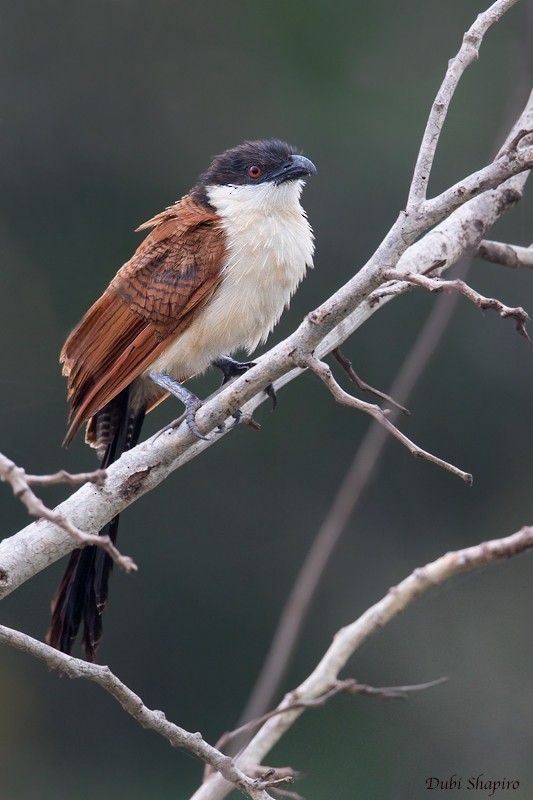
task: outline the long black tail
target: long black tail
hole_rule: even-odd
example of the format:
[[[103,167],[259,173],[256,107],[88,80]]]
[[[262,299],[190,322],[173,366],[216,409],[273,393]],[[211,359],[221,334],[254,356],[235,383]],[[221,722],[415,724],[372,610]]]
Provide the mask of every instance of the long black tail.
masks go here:
[[[103,630],[102,615],[107,602],[109,577],[114,563],[103,548],[89,546],[72,553],[65,573],[52,601],[52,617],[46,640],[52,646],[66,653],[70,653],[81,623],[83,623],[82,647],[87,661],[94,661]],[[102,429],[108,443],[100,467],[105,468],[119,458],[121,454],[137,444],[145,414],[144,409],[133,411],[129,403],[129,389],[127,388],[99,412],[95,421],[96,430]],[[119,520],[118,514],[100,530],[99,535],[108,535],[114,543],[117,539]]]

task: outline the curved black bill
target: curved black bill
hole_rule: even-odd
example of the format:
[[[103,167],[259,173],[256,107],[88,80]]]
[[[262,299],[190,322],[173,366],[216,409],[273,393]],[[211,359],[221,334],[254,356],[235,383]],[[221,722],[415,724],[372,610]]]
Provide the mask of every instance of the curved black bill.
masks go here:
[[[317,170],[315,166],[311,160],[301,155],[295,154],[290,156],[289,160],[271,176],[276,184],[280,184],[286,181],[304,177],[309,175],[316,174]]]

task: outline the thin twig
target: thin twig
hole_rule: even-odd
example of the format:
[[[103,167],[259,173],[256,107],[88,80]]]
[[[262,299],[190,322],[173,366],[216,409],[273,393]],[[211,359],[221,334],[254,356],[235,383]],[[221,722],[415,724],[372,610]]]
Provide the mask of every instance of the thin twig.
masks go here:
[[[301,773],[295,770],[291,767],[277,767],[275,768],[263,765],[259,765],[250,771],[250,777],[266,779],[274,776],[278,779],[288,778],[292,781],[298,780],[301,776]]]
[[[106,472],[103,468],[90,472],[72,474],[62,469],[56,473],[48,475],[33,475],[24,473],[24,477],[28,484],[35,486],[45,486],[59,484],[64,484],[74,486],[90,482],[97,486],[103,486],[106,478]],[[17,470],[22,470],[18,466]]]
[[[419,447],[406,436],[388,419],[386,414],[379,406],[362,401],[345,392],[336,381],[328,365],[313,356],[309,356],[306,361],[308,368],[322,380],[338,403],[354,408],[368,414],[387,429],[394,437],[404,445],[413,456],[420,458],[443,468],[462,479],[468,485],[472,484],[472,475]]]
[[[525,247],[483,239],[480,243],[474,254],[478,258],[514,269],[524,268],[529,269],[533,269],[533,245]]]
[[[427,195],[427,188],[436,150],[449,107],[460,79],[468,66],[477,60],[483,38],[488,29],[495,24],[518,0],[498,0],[479,16],[464,35],[461,47],[455,57],[450,60],[446,74],[433,103],[427,122],[417,160],[409,193],[407,207],[415,206],[424,201]]]
[[[360,391],[368,392],[374,395],[396,407],[404,414],[409,415],[409,411],[392,397],[381,391],[371,386],[360,378],[354,369],[352,363],[348,357],[337,347],[330,353],[340,365],[348,376],[350,380],[354,383]]]
[[[12,461],[0,453],[0,480],[10,484],[15,495],[26,507],[29,513],[38,518],[47,520],[55,524],[68,534],[79,547],[94,545],[103,548],[118,566],[127,572],[137,571],[138,567],[131,557],[121,554],[109,537],[83,532],[66,517],[60,513],[49,508],[35,494],[30,487],[30,483],[40,486],[61,483],[76,484],[90,482],[102,486],[106,474],[104,470],[74,475],[63,471],[50,475],[41,476],[27,475],[23,468],[19,467]]]
[[[375,687],[360,683],[354,678],[338,680],[332,688],[320,696],[311,700],[305,701],[296,699],[291,707],[294,709],[305,708],[309,709],[323,707],[330,699],[338,694],[346,692],[352,695],[363,695],[377,697],[384,699],[408,699],[409,693],[426,690],[442,684],[448,681],[447,676],[426,683],[391,687]],[[272,717],[285,712],[287,708],[282,709],[276,708],[254,719],[250,720],[232,731],[225,732],[216,743],[217,749],[223,750],[228,743],[245,732],[255,729]]]
[[[424,691],[448,682],[448,677],[442,677],[434,680],[418,684],[389,687],[374,687],[359,683],[354,679],[348,679],[344,681],[339,681],[339,691],[355,695],[376,696],[385,699],[396,699],[407,700],[410,694],[414,692]]]
[[[403,281],[423,287],[432,292],[457,291],[483,310],[490,309],[496,310],[502,318],[511,318],[515,320],[515,326],[520,335],[526,338],[529,343],[533,344],[526,330],[526,324],[530,319],[522,307],[508,307],[496,298],[489,298],[482,295],[477,292],[461,279],[448,280],[433,278],[418,273],[406,272],[401,272],[397,270],[389,270],[384,273],[385,280],[398,281]]]

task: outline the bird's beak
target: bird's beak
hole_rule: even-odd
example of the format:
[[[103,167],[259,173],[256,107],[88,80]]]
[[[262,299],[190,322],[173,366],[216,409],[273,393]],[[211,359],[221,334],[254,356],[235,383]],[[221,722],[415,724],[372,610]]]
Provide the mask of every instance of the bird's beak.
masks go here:
[[[301,155],[293,154],[284,165],[271,176],[275,184],[278,185],[286,181],[304,177],[309,175],[316,174],[317,170],[312,161]]]

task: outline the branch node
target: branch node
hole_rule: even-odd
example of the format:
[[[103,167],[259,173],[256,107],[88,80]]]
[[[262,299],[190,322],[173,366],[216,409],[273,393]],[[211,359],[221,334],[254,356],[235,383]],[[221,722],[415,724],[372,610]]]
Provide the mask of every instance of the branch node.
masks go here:
[[[529,129],[521,129],[509,143],[502,153],[506,153],[511,156],[517,151],[519,145],[523,139],[533,133],[533,129],[527,128]]]
[[[353,383],[357,386],[360,391],[365,391],[370,393],[393,405],[408,417],[410,414],[409,410],[395,400],[390,396],[383,392],[374,388],[360,378],[355,371],[351,361],[344,354],[338,346],[330,353],[340,365]]]
[[[407,437],[388,419],[385,411],[375,404],[371,404],[356,398],[344,391],[335,380],[328,365],[314,356],[310,356],[307,363],[309,369],[319,377],[330,391],[336,401],[342,405],[354,408],[368,414],[384,427],[414,455],[437,465],[460,477],[468,485],[472,485],[472,475],[439,458],[417,446]]]

